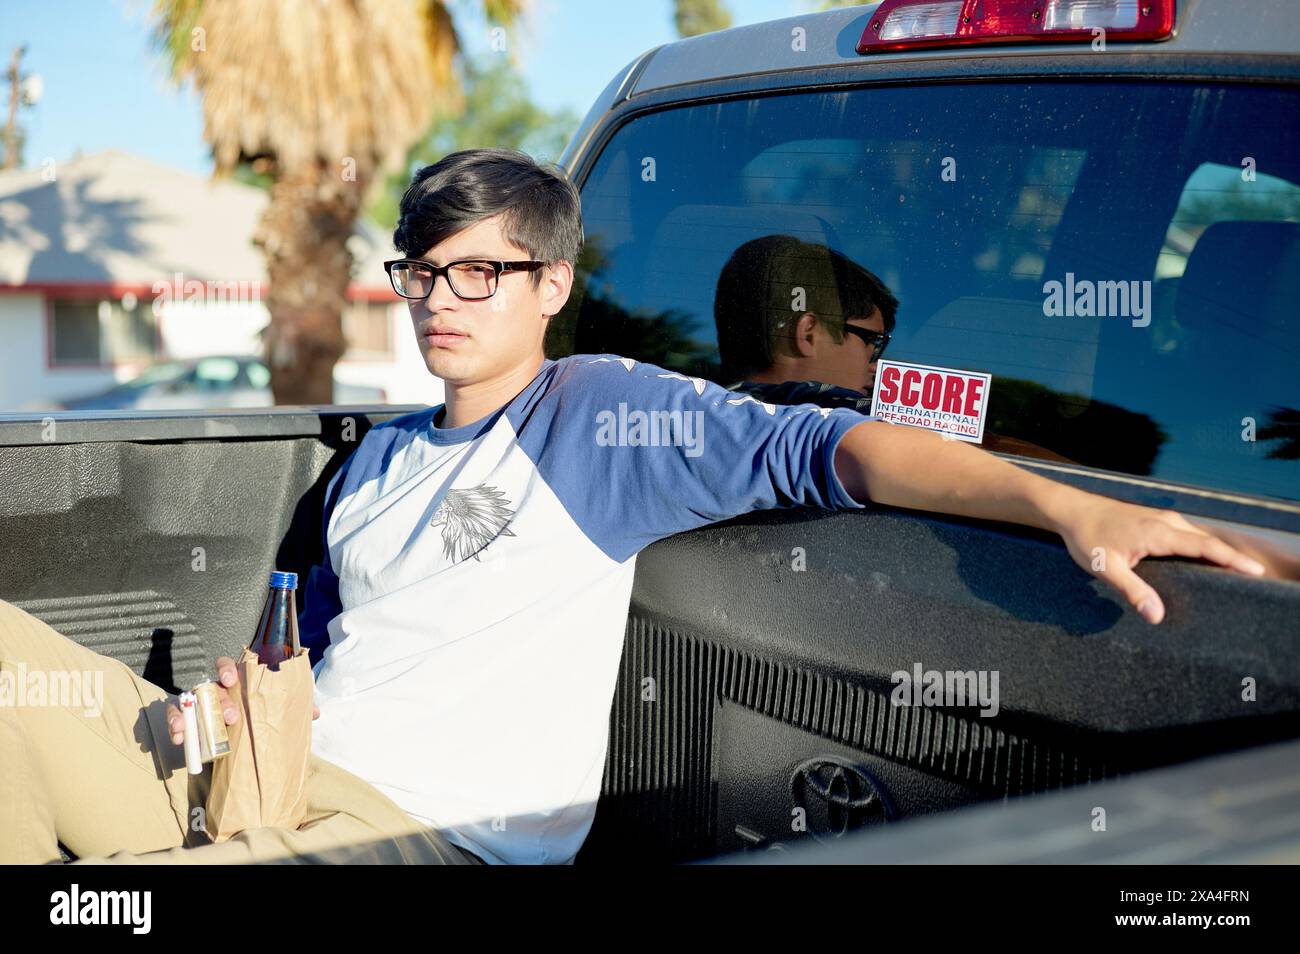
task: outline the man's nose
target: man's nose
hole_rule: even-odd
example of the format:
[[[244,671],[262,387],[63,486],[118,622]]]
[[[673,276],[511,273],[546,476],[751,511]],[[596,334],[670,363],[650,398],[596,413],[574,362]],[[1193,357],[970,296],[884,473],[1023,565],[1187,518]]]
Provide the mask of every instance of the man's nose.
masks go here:
[[[449,304],[457,304],[460,300],[451,287],[449,277],[445,272],[434,277],[433,284],[429,293],[424,300],[431,310],[443,309]]]

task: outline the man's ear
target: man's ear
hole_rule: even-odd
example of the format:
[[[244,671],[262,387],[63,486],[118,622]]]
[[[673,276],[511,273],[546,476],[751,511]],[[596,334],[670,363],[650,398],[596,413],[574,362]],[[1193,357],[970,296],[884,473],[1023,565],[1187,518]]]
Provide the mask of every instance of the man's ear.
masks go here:
[[[810,357],[815,352],[817,335],[821,333],[817,316],[811,312],[805,312],[791,324],[791,334],[788,344],[793,355],[797,357]]]
[[[565,259],[544,267],[540,289],[542,296],[542,315],[548,318],[559,312],[567,302],[573,283],[574,273],[572,264]]]

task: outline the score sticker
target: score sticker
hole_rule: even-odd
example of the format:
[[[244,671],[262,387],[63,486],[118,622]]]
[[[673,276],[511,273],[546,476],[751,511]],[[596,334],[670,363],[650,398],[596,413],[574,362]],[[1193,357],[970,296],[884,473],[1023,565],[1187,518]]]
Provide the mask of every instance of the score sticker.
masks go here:
[[[871,414],[885,421],[932,430],[956,439],[977,443],[982,442],[991,378],[988,374],[882,360],[878,362]]]

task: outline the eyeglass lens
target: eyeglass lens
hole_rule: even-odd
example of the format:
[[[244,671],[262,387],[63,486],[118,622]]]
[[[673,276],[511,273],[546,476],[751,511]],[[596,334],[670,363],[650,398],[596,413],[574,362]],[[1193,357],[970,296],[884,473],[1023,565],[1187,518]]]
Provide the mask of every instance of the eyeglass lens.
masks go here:
[[[463,299],[475,299],[491,297],[496,291],[496,270],[486,263],[460,263],[447,270],[447,275],[454,293]],[[433,286],[433,268],[413,263],[400,263],[393,266],[391,273],[395,291],[408,298],[422,299],[428,296]]]

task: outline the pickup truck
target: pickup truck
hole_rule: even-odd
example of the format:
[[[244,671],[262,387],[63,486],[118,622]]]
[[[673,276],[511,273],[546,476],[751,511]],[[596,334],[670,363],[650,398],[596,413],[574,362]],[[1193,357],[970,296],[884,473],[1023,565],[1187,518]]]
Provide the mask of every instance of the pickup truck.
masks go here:
[[[1118,499],[1171,509],[1272,549],[1274,574],[1261,580],[1182,560],[1145,561],[1139,571],[1165,596],[1168,618],[1152,627],[1074,565],[1058,539],[1027,530],[877,507],[858,512],[766,511],[663,540],[639,554],[598,815],[577,862],[751,859],[903,860],[969,843],[968,857],[1016,861],[1019,840],[1074,824],[1089,832],[1089,805],[1131,814],[1108,844],[1177,859],[1180,834],[1133,784],[1168,794],[1183,785],[1206,813],[1231,782],[1248,829],[1272,833],[1294,854],[1300,831],[1269,826],[1278,792],[1300,792],[1300,315],[1300,8],[1288,0],[1131,0],[885,1],[700,35],[644,52],[601,91],[560,162],[582,193],[587,243],[568,305],[552,322],[547,355],[612,352],[731,386],[723,373],[714,308],[721,268],[743,242],[784,234],[832,248],[877,275],[900,300],[888,358],[989,375],[984,444],[1026,469]],[[305,573],[321,559],[323,488],[369,427],[413,407],[333,406],[197,412],[94,411],[0,416],[0,595],[171,691],[196,682],[254,631],[268,567]],[[973,674],[982,705],[914,705],[898,697],[951,674]],[[1095,858],[1100,842],[1064,839],[1038,860]],[[1227,836],[1209,836],[1190,857],[1225,858]]]

